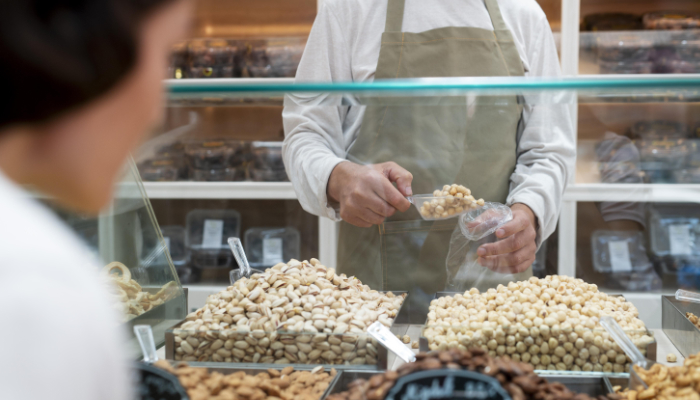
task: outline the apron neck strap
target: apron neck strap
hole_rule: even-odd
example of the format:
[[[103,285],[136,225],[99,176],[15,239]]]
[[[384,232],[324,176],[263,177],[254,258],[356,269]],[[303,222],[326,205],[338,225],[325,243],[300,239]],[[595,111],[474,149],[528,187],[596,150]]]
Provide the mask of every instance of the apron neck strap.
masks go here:
[[[388,0],[386,19],[385,28],[385,32],[401,32],[403,20],[405,4],[405,0]],[[484,0],[487,10],[489,14],[495,31],[508,29],[504,21],[498,5],[497,0]]]

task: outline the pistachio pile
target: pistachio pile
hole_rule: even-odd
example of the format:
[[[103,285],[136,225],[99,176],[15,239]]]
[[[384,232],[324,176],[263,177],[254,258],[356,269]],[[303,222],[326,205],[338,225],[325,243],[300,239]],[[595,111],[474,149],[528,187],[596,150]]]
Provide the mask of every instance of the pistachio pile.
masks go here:
[[[315,259],[308,261],[291,260],[287,263],[280,263],[260,274],[239,280],[222,292],[209,296],[204,307],[188,315],[185,322],[174,330],[175,360],[228,362],[328,364],[377,364],[377,342],[364,332],[376,320],[388,327],[392,325],[405,296],[372,290],[355,278],[338,275]]]
[[[296,371],[290,366],[280,370],[272,369],[252,375],[241,371],[226,375],[218,372],[209,373],[206,368],[191,367],[184,363],[180,363],[174,368],[166,361],[159,361],[153,364],[175,374],[191,400],[319,400],[337,373],[335,369],[325,372],[322,366],[317,367],[310,371]]]
[[[417,371],[440,369],[466,369],[487,375],[496,378],[502,386],[510,395],[513,400],[547,399],[576,400],[591,400],[587,394],[575,394],[563,385],[559,383],[551,383],[534,373],[532,366],[521,362],[516,362],[507,357],[494,358],[489,356],[485,350],[475,348],[467,351],[452,349],[444,351],[418,354],[415,362],[402,365],[397,371],[388,371],[384,373],[375,375],[368,380],[359,379],[349,384],[347,391],[328,396],[327,400],[383,400],[399,378]]]
[[[480,206],[484,205],[484,199],[475,199],[471,194],[471,190],[461,185],[453,184],[451,185],[444,185],[442,190],[436,190],[434,191],[432,200],[423,202],[420,211],[421,215],[426,218],[442,219],[450,217]]]
[[[487,350],[491,356],[508,355],[516,361],[528,362],[539,370],[556,370],[624,372],[629,369],[629,359],[599,323],[600,316],[613,316],[644,354],[654,339],[639,318],[637,309],[622,297],[610,296],[597,290],[597,286],[567,276],[549,276],[543,279],[533,277],[528,280],[501,285],[484,293],[472,289],[461,294],[439,298],[431,302],[427,325],[422,334],[428,339],[430,350],[442,350],[454,347],[465,349],[475,346]]]

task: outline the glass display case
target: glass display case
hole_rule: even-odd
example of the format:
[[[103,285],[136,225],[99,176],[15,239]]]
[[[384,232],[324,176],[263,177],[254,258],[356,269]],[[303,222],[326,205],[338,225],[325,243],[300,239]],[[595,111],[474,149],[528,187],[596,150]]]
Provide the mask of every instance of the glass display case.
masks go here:
[[[151,325],[157,347],[163,345],[165,338],[165,331],[187,314],[187,296],[181,285],[175,270],[171,253],[178,263],[182,254],[176,233],[166,230],[170,236],[164,237],[151,207],[134,162],[130,160],[117,187],[111,204],[96,218],[88,218],[58,209],[49,199],[45,200],[75,231],[95,253],[105,266],[102,271],[110,285],[110,297],[116,310],[120,314],[130,336],[128,346],[130,357],[140,358],[141,350],[131,328],[136,325]]]

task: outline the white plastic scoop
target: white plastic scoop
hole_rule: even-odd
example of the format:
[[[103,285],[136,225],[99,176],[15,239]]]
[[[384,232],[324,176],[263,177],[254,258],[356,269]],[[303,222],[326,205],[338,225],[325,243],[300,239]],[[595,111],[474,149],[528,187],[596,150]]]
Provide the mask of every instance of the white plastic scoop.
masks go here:
[[[609,316],[603,316],[600,320],[601,325],[603,326],[613,339],[631,360],[632,364],[630,372],[629,388],[636,388],[640,386],[647,388],[646,384],[634,370],[634,366],[637,365],[645,369],[649,369],[656,362],[646,358],[628,336],[624,332],[615,319]]]
[[[698,303],[700,303],[700,293],[691,292],[686,290],[678,289],[675,294],[675,296],[676,300],[683,301]]]
[[[151,326],[147,325],[135,325],[133,328],[135,334],[137,338],[143,354],[143,362],[151,364],[159,360],[157,355],[155,343]]]
[[[230,271],[230,282],[231,284],[244,277],[249,278],[253,274],[258,273],[262,273],[262,271],[255,269],[251,269],[248,261],[240,238],[234,237],[228,238],[228,243],[239,267],[239,268]]]

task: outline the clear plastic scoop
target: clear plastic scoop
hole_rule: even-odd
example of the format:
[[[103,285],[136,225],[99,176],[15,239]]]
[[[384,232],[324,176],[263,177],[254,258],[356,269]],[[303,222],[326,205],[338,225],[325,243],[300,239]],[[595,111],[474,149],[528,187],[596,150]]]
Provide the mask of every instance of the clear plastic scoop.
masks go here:
[[[675,294],[675,295],[676,300],[682,301],[686,301],[691,302],[700,303],[700,293],[691,292],[686,290],[678,289]]]
[[[655,362],[646,358],[628,336],[624,332],[615,319],[609,316],[602,316],[600,322],[601,324],[620,347],[631,360],[632,361],[632,365],[630,369],[630,375],[629,388],[635,388],[642,387],[647,388],[646,384],[634,370],[634,366],[637,365],[645,369],[650,368]]]
[[[228,243],[239,267],[240,268],[230,271],[230,282],[231,284],[244,277],[249,278],[253,274],[258,273],[262,273],[263,271],[251,268],[248,261],[240,239],[236,237],[228,237]]]
[[[156,351],[155,343],[152,331],[151,326],[147,325],[135,325],[133,328],[135,334],[137,338],[143,354],[143,361],[150,364],[158,361],[158,357]]]

